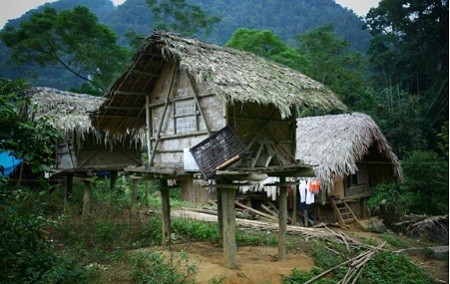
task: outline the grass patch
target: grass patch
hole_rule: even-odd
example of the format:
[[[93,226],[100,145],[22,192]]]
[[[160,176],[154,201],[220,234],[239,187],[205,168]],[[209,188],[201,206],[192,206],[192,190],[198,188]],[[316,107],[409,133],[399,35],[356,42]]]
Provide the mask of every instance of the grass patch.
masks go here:
[[[394,235],[390,233],[384,232],[379,236],[389,244],[398,248],[409,248],[410,246],[410,244],[402,238],[400,236]]]
[[[181,251],[177,257],[171,252],[168,258],[162,252],[148,252],[140,251],[131,257],[132,267],[130,274],[134,283],[153,283],[170,284],[195,283],[193,277],[196,273],[198,265],[190,263],[186,252]]]

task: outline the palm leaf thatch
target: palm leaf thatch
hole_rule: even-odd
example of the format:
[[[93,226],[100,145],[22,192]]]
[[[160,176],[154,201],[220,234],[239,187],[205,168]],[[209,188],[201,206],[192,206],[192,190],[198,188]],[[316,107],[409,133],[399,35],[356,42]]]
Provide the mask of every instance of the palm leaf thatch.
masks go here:
[[[28,90],[27,93],[30,98],[33,108],[29,113],[30,117],[37,119],[42,118],[46,118],[49,124],[63,134],[65,140],[71,139],[75,133],[77,139],[85,140],[83,139],[89,132],[99,139],[104,136],[100,132],[93,127],[89,115],[92,112],[96,111],[104,101],[104,98],[84,94],[80,94],[44,87],[36,87]]]
[[[333,92],[329,90],[323,85],[292,69],[249,53],[200,42],[194,39],[184,38],[170,33],[154,32],[140,49],[135,54],[128,69],[114,82],[107,94],[107,99],[93,119],[95,126],[101,129],[107,129],[113,132],[124,132],[130,129],[136,130],[145,125],[145,95],[151,93],[165,63],[175,63],[180,72],[186,72],[196,83],[205,87],[205,93],[216,95],[223,101],[230,103],[236,102],[266,104],[273,104],[279,109],[283,118],[291,115],[292,106],[311,107],[326,110],[340,109],[345,110],[346,106],[342,104]]]
[[[399,161],[397,157],[393,152],[386,139],[379,128],[370,116],[360,113],[333,115],[301,118],[297,120],[297,135],[296,158],[308,164],[313,165],[316,176],[320,178],[321,188],[325,189],[329,194],[333,189],[335,180],[341,179],[350,174],[355,174],[358,170],[358,163],[363,162],[368,164],[368,174],[372,176],[372,180],[376,176],[379,181],[384,180],[394,180],[399,182],[403,181],[403,172]]]

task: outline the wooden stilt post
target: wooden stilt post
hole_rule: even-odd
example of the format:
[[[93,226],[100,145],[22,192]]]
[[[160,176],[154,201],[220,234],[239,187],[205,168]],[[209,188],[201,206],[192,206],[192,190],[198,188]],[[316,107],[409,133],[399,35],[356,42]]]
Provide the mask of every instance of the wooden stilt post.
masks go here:
[[[287,221],[287,191],[285,183],[285,179],[284,177],[280,177],[280,185],[279,208],[279,225],[278,248],[278,260],[280,261],[285,259],[286,253],[286,243]]]
[[[308,214],[307,209],[303,209],[304,223],[304,227],[308,227]]]
[[[84,186],[83,199],[82,218],[87,218],[90,213],[90,196],[91,178],[85,178],[84,180],[83,178]]]
[[[222,191],[220,188],[216,188],[217,204],[217,209],[218,215],[217,213],[218,223],[218,243],[221,247],[223,244],[223,212],[222,195]]]
[[[235,188],[223,188],[219,190],[222,192],[223,216],[223,247],[224,263],[227,268],[234,269],[236,268],[236,257],[237,249],[235,236],[236,232],[236,227],[235,200]]]
[[[297,225],[297,194],[298,190],[296,185],[292,185],[293,201],[292,224],[290,225]]]
[[[112,191],[115,187],[116,182],[118,177],[118,172],[116,171],[111,171],[110,176],[110,188]]]
[[[366,219],[367,217],[366,213],[367,211],[367,201],[366,203],[367,199],[365,198],[361,198],[360,201],[360,219]]]
[[[73,190],[73,174],[67,174],[66,177],[66,196],[67,200],[70,200],[72,198]]]
[[[137,203],[137,193],[138,189],[139,181],[141,178],[142,177],[135,176],[131,176],[132,182],[131,202],[131,210],[133,214],[136,209]]]
[[[170,209],[169,190],[168,186],[167,179],[161,179],[160,182],[160,190],[162,202],[162,234],[162,244],[165,248],[169,248],[171,244],[171,228]]]

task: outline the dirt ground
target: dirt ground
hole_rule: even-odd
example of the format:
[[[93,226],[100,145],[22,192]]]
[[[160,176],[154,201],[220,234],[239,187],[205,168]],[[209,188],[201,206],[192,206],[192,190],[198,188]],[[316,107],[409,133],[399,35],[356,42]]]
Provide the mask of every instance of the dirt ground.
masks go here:
[[[313,265],[313,259],[309,256],[303,253],[287,254],[286,259],[282,261],[277,260],[278,249],[275,247],[256,247],[252,246],[238,247],[237,254],[237,269],[227,269],[224,265],[222,249],[205,242],[197,242],[186,244],[178,244],[173,246],[174,251],[184,250],[188,253],[189,261],[198,265],[198,269],[195,278],[197,283],[211,283],[215,280],[217,281],[223,279],[223,284],[255,284],[270,283],[275,284],[282,283],[282,276],[291,274],[294,268],[301,270],[309,271]]]
[[[229,269],[225,267],[222,248],[209,242],[180,242],[172,245],[172,251],[176,257],[181,250],[187,252],[189,263],[198,265],[195,276],[195,282],[201,284],[212,284],[216,283],[231,284],[274,284],[283,283],[283,277],[291,274],[294,268],[299,270],[310,271],[314,264],[314,260],[311,255],[304,251],[300,248],[294,252],[290,251],[286,254],[286,259],[282,261],[277,261],[278,250],[276,246],[243,246],[237,248],[237,269]],[[431,259],[421,253],[417,255],[408,256],[411,261],[426,270],[433,279],[438,283],[449,283],[449,259]],[[104,283],[131,283],[129,277],[129,270],[132,267],[110,267],[102,273],[103,277]],[[378,234],[352,228],[344,231],[347,236],[357,239],[373,240],[377,243],[381,243],[384,241]],[[166,253],[168,252],[161,247],[151,247],[147,251],[160,251]],[[396,251],[397,248],[390,248]]]
[[[193,242],[191,243],[176,244],[171,247],[176,256],[182,250],[187,252],[189,259],[189,263],[193,263],[198,266],[195,278],[196,283],[203,284],[215,283],[234,284],[277,284],[282,283],[283,275],[290,275],[294,268],[305,271],[309,271],[314,266],[314,261],[312,257],[306,253],[302,252],[288,253],[285,260],[281,261],[277,261],[278,247],[250,246],[238,247],[237,256],[237,269],[229,269],[224,266],[223,255],[222,249],[207,242]],[[436,283],[449,283],[449,271],[448,260],[440,260],[430,259],[423,255],[410,256],[411,261],[423,268],[436,280]],[[378,235],[365,232],[348,232],[350,235],[378,239]],[[156,248],[155,250],[159,250],[162,248]]]

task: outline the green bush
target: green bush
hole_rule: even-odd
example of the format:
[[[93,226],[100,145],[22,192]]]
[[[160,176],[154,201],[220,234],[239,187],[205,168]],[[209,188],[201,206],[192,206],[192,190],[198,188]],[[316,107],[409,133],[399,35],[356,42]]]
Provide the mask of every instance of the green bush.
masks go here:
[[[190,264],[188,260],[187,252],[181,251],[177,260],[171,252],[169,259],[160,252],[147,252],[141,251],[131,257],[133,267],[130,274],[134,283],[144,283],[148,284],[152,283],[159,284],[171,284],[194,283],[193,277],[196,273],[197,267],[195,264]]]
[[[449,166],[447,157],[440,157],[436,153],[429,151],[415,151],[410,154],[406,160],[402,163],[406,180],[405,184],[401,186],[402,191],[408,194],[411,198],[410,212],[419,214],[440,215],[448,214],[449,209],[448,205],[449,195]]]
[[[391,210],[390,214],[395,214],[402,216],[409,213],[435,215],[443,215],[448,213],[449,186],[448,175],[448,160],[444,157],[439,157],[436,153],[429,151],[415,151],[410,154],[402,163],[405,179],[405,183],[400,185],[394,184],[379,184],[374,190],[373,196],[369,199],[368,206],[372,210],[385,198],[387,202],[388,209]]]
[[[55,255],[51,243],[46,240],[45,235],[45,229],[49,229],[54,223],[40,215],[21,215],[7,207],[0,206],[0,227],[2,228],[0,234],[0,274],[7,283],[82,283],[90,278],[90,271],[71,260],[61,257]]]
[[[196,220],[192,220],[185,218],[175,218],[172,222],[172,232],[183,237],[199,241],[203,241],[207,240],[217,244],[218,239],[218,235],[217,224],[200,221]]]

